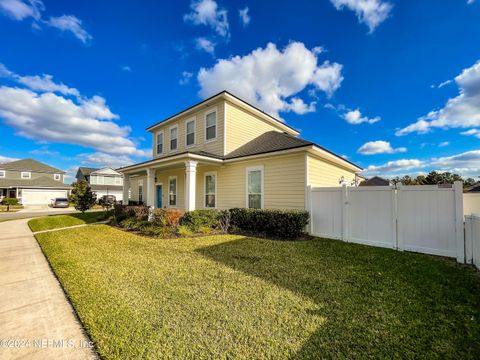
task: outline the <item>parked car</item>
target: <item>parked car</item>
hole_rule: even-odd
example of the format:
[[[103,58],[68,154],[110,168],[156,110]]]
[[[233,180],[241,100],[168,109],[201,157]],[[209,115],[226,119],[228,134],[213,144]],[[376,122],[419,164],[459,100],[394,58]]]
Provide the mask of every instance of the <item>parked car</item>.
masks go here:
[[[51,204],[53,208],[68,208],[69,206],[69,200],[66,198],[55,198],[53,199],[52,200],[52,204]]]

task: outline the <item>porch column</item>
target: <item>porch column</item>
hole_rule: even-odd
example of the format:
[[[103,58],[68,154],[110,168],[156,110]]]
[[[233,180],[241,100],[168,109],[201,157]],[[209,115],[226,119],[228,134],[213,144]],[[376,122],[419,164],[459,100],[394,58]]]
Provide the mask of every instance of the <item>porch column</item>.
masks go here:
[[[196,173],[197,161],[185,161],[186,171],[185,197],[185,211],[191,211],[195,210],[196,192]]]
[[[147,170],[147,197],[146,202],[147,206],[155,206],[154,196],[155,178],[155,169],[150,168],[148,169]]]
[[[129,199],[130,181],[130,176],[125,174],[124,173],[123,184],[123,204],[128,205]]]

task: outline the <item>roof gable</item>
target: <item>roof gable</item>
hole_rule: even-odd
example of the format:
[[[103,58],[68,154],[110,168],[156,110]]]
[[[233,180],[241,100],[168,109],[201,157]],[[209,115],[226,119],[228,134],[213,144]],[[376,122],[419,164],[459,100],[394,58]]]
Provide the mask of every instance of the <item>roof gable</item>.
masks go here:
[[[56,173],[65,174],[65,172],[46,164],[30,158],[19,160],[13,161],[8,163],[0,164],[0,168],[5,170],[16,171],[25,171],[45,173]]]
[[[113,175],[120,176],[122,175],[110,167],[106,167],[101,169],[96,169],[89,174],[93,175]]]

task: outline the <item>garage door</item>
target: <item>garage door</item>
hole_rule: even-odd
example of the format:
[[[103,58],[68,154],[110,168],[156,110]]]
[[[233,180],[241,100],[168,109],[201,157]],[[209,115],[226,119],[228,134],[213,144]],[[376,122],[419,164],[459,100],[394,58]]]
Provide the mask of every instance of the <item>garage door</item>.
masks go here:
[[[51,203],[51,199],[59,197],[63,198],[67,198],[67,190],[52,190],[30,189],[28,190],[22,190],[22,204],[27,205],[32,205],[49,204]]]

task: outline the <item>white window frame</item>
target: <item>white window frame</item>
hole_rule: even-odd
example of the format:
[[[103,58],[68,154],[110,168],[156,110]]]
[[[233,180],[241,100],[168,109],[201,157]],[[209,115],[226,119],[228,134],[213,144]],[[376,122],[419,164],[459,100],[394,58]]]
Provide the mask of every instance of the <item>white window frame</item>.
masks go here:
[[[54,174],[54,180],[57,181],[61,181],[61,174]]]
[[[191,148],[195,146],[196,144],[196,132],[197,134],[196,127],[196,118],[190,118],[186,120],[185,121],[185,148]],[[191,122],[193,122],[194,126],[194,130],[193,134],[194,140],[193,144],[188,145],[187,140],[188,135],[187,130],[187,124]]]
[[[31,172],[26,172],[22,171],[21,174],[21,179],[31,179]],[[24,176],[25,175],[27,176]]]
[[[96,175],[96,184],[100,185],[104,185],[104,181],[105,183],[104,179],[105,179],[103,175]],[[101,182],[100,180],[101,178]]]
[[[2,169],[0,169],[0,178],[5,178],[6,176],[6,171]]]
[[[138,181],[138,202],[143,202],[144,192],[143,179]],[[141,193],[142,199],[140,199],[140,188],[142,188],[142,192]]]
[[[118,176],[116,176],[115,179],[115,185],[122,185],[122,178]]]
[[[167,200],[167,207],[170,208],[176,208],[178,203],[178,180],[177,176],[169,176],[168,181]],[[174,178],[176,182],[175,193],[175,204],[173,205],[170,204],[170,183]]]
[[[169,128],[169,152],[174,152],[178,151],[179,147],[179,137],[178,124],[174,125]],[[177,130],[176,145],[177,145],[175,149],[172,149],[171,147],[171,143],[172,139],[171,136],[171,132],[174,128],[175,129]]]
[[[246,208],[249,208],[249,200],[248,183],[249,173],[253,171],[257,171],[260,170],[261,172],[261,194],[260,192],[261,198],[261,209],[265,208],[264,207],[264,198],[265,194],[264,187],[264,168],[263,164],[258,166],[248,167],[246,169],[246,179],[245,188],[246,192],[245,197],[246,200],[245,205]]]
[[[204,177],[203,196],[203,205],[205,209],[216,209],[217,207],[217,181],[218,179],[216,170],[211,172],[208,172],[204,173]],[[215,178],[215,190],[213,195],[215,196],[215,206],[213,207],[207,207],[206,204],[206,198],[207,194],[206,189],[206,180],[207,176],[214,176]]]
[[[218,114],[217,107],[215,107],[210,110],[204,113],[204,141],[205,143],[209,143],[217,140],[218,136]],[[215,137],[207,140],[207,116],[212,113],[216,113],[215,120]]]
[[[156,155],[160,155],[164,154],[165,140],[165,136],[164,131],[160,131],[155,134],[155,151]],[[162,151],[160,152],[158,152],[158,136],[161,135],[162,135]]]

